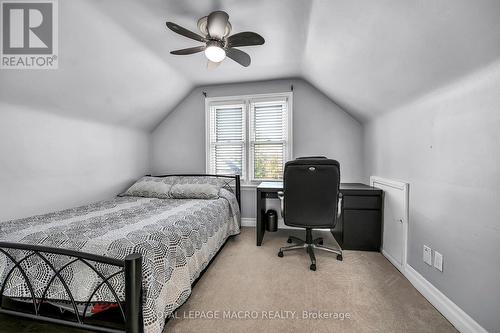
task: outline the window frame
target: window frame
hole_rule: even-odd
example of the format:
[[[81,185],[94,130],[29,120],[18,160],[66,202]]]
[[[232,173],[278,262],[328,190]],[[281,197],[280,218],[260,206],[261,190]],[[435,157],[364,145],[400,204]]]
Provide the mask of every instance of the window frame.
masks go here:
[[[246,125],[246,112],[245,114],[246,105],[242,101],[234,100],[229,100],[224,102],[215,102],[210,104],[207,110],[207,133],[206,138],[207,142],[206,163],[206,172],[209,173],[216,174],[216,171],[210,169],[210,153],[212,146],[211,135],[216,133],[211,133],[211,127],[210,120],[215,121],[215,118],[211,119],[210,117],[212,114],[212,109],[218,106],[222,108],[229,108],[233,107],[237,108],[241,107],[242,111],[242,140],[237,142],[222,142],[214,145],[220,145],[220,146],[236,144],[242,144],[242,171],[241,178],[245,179],[246,175],[246,171],[245,166],[247,162],[246,159],[247,153],[246,151],[247,147],[246,143],[246,139],[248,135]],[[213,130],[217,131],[214,126]]]
[[[287,103],[287,131],[288,137],[285,146],[285,150],[284,163],[292,159],[293,155],[293,92],[281,92],[279,93],[253,94],[232,96],[209,97],[205,97],[205,156],[206,166],[205,168],[207,173],[211,172],[210,160],[211,144],[210,127],[211,113],[211,108],[218,105],[240,104],[244,105],[243,111],[244,129],[244,146],[243,167],[241,179],[243,185],[252,186],[264,181],[278,181],[274,179],[253,179],[254,172],[252,163],[253,159],[250,138],[250,130],[251,102],[269,101],[285,99]]]

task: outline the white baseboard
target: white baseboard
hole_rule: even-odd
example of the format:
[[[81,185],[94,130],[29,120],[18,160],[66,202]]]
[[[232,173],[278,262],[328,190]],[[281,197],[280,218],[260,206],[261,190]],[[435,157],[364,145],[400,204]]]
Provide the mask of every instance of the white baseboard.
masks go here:
[[[387,259],[404,275],[405,273],[405,269],[404,265],[399,264],[399,262],[395,259],[388,253],[382,248],[381,247],[381,252],[385,257]]]
[[[242,216],[241,221],[241,226],[246,227],[256,227],[256,218],[243,218]]]
[[[449,321],[454,325],[456,329],[462,333],[488,333],[486,329],[485,329],[440,291],[412,267],[407,263],[404,275],[421,294]]]

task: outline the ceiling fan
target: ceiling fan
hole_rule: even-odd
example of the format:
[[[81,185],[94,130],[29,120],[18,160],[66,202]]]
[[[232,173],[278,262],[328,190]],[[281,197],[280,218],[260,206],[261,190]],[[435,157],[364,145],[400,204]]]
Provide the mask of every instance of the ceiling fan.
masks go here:
[[[166,22],[167,27],[171,30],[181,35],[206,44],[204,45],[172,51],[170,53],[176,55],[188,55],[204,51],[205,54],[208,59],[208,63],[207,67],[211,69],[215,68],[227,57],[246,67],[250,66],[251,60],[250,55],[234,47],[240,47],[258,45],[264,44],[265,40],[259,34],[252,32],[242,32],[229,36],[232,27],[229,21],[229,15],[223,11],[215,11],[206,16],[198,20],[198,28],[202,35],[196,33],[186,29],[172,22]]]

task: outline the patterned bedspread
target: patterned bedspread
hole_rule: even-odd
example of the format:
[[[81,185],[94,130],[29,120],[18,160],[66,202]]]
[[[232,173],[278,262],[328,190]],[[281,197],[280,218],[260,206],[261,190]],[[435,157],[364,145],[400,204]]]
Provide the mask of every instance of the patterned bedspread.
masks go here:
[[[24,243],[69,249],[122,259],[129,254],[136,252],[143,254],[143,313],[145,333],[158,333],[162,330],[165,320],[174,310],[185,302],[191,292],[191,285],[214,256],[228,237],[239,233],[240,212],[235,196],[225,189],[221,189],[221,198],[213,200],[187,199],[162,199],[131,197],[123,197],[66,210],[19,220],[0,222],[0,241]],[[86,302],[100,281],[96,273],[81,263],[74,263],[60,273],[67,282],[76,301]],[[35,290],[36,297],[41,298],[43,290],[53,273],[40,259],[33,257],[22,263]],[[4,295],[9,297],[30,298],[30,292],[17,269],[6,284]],[[45,296],[51,300],[68,300],[68,296],[59,281],[55,280]],[[96,302],[115,302],[112,293],[104,285],[91,299]],[[124,299],[124,277],[120,274],[109,280],[120,299]],[[0,281],[4,281],[6,272],[12,266],[0,253]],[[67,257],[55,255],[51,258],[57,269],[69,261]],[[119,269],[99,264],[98,268],[106,277]],[[9,250],[18,260],[25,255],[17,250]]]

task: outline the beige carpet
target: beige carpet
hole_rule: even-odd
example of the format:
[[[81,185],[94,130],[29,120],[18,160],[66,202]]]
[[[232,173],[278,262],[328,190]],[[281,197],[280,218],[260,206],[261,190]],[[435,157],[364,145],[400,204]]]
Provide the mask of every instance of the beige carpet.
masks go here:
[[[286,252],[283,258],[277,257],[278,247],[286,245],[286,237],[291,231],[283,230],[276,233],[266,233],[262,247],[255,247],[255,228],[244,228],[241,234],[229,241],[194,288],[189,300],[176,312],[177,319],[171,319],[167,324],[165,332],[394,332],[456,332],[455,328],[379,253],[351,251],[344,251],[344,262],[336,261],[335,255],[316,251],[318,271],[309,271],[309,258],[305,251]],[[305,318],[303,311],[322,314],[328,318]],[[325,239],[329,244],[332,236],[325,233]],[[294,234],[299,237],[304,235],[300,232]]]
[[[278,248],[285,245],[289,231],[283,230],[276,233],[266,233],[262,247],[255,247],[255,228],[244,228],[240,236],[230,239],[194,288],[189,300],[176,312],[179,319],[170,319],[164,333],[183,332],[369,332],[456,332],[452,325],[429,303],[410,284],[380,253],[344,251],[344,261],[340,262],[335,259],[335,255],[321,252],[316,252],[318,269],[315,273],[309,270],[309,258],[305,251],[286,252],[283,258],[277,257]],[[50,324],[46,324],[0,315],[0,333],[16,333],[51,332],[78,333],[83,331]],[[303,316],[303,311],[326,314],[332,318],[308,319]],[[331,240],[331,235],[325,233],[326,246]],[[212,319],[200,318],[212,315]],[[300,237],[304,236],[300,233],[293,233]],[[222,319],[228,315],[233,319]],[[291,319],[283,319],[286,315]]]

